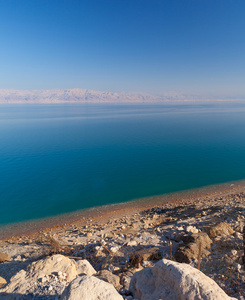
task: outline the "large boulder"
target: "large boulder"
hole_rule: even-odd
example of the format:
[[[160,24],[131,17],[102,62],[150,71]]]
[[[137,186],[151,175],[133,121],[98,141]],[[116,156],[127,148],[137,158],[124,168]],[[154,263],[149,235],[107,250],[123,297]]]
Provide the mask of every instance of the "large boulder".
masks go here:
[[[215,237],[224,235],[227,236],[232,235],[234,232],[230,225],[229,224],[225,222],[221,222],[213,226],[209,229],[209,235],[211,238],[215,238]]]
[[[66,274],[65,278],[67,283],[71,281],[78,276],[77,267],[75,261],[68,258],[62,255],[57,254],[53,256],[34,262],[28,267],[26,271],[24,270],[19,271],[18,273],[11,278],[10,283],[1,291],[10,294],[14,292],[23,295],[27,292],[35,292],[39,285],[41,286],[44,281],[49,282],[51,277],[60,274]],[[34,284],[36,281],[36,285]]]
[[[84,276],[79,277],[72,281],[62,294],[61,300],[106,300],[123,300],[123,298],[116,290],[112,285],[104,281],[92,276],[88,276],[84,275]]]
[[[7,261],[9,261],[11,259],[10,255],[6,253],[0,252],[0,263]]]
[[[211,279],[198,270],[184,263],[179,263],[167,260],[160,260],[153,268],[146,268],[134,274],[130,284],[130,291],[133,293],[134,297],[140,300],[157,300],[161,299],[168,300],[195,300],[199,299],[206,300],[221,300],[236,299],[230,297]]]
[[[78,260],[77,262],[76,260],[78,273],[80,275],[85,274],[89,276],[96,274],[96,271],[90,263],[86,260]]]

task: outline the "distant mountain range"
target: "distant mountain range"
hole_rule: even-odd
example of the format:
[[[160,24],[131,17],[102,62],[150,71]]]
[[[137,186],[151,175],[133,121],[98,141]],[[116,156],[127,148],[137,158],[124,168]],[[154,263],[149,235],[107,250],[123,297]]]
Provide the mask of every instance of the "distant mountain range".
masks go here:
[[[228,98],[224,99],[215,98],[209,99],[195,95],[188,95],[183,93],[177,92],[167,92],[163,94],[159,95],[155,95],[139,93],[132,93],[120,92],[122,93],[109,92],[97,91],[85,89],[62,89],[40,90],[24,90],[4,89],[0,89],[0,104],[6,104],[43,103],[90,103],[154,103],[163,102],[196,101],[219,100],[233,100]]]

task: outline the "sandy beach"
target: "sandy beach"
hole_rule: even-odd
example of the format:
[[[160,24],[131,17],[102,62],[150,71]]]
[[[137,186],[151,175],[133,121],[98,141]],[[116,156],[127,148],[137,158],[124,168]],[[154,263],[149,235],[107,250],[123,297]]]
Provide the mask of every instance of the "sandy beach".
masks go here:
[[[39,234],[41,232],[46,232],[54,231],[60,228],[67,228],[71,225],[75,225],[82,226],[88,224],[93,224],[98,222],[105,223],[110,219],[133,215],[143,210],[149,209],[169,203],[181,203],[184,201],[195,204],[197,201],[211,197],[211,198],[219,196],[223,197],[232,193],[238,193],[245,190],[245,180],[237,181],[214,185],[167,194],[161,195],[138,199],[123,203],[118,203],[89,209],[79,210],[74,212],[46,218],[17,223],[9,224],[0,226],[0,240],[6,240],[12,238],[16,238],[24,236]]]

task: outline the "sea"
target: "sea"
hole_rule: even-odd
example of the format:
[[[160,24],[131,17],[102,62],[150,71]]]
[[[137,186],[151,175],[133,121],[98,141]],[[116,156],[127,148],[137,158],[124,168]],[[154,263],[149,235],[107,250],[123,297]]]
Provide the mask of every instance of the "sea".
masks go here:
[[[131,201],[135,199],[145,198],[164,194],[245,179],[245,102],[224,102],[144,104],[44,104],[0,105],[0,226],[14,223],[60,215],[78,210]]]

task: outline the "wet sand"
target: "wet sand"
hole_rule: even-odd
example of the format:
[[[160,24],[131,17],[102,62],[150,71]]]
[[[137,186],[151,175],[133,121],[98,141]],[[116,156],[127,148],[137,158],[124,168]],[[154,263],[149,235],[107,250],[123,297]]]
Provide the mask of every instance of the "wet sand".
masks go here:
[[[102,223],[115,218],[119,218],[123,216],[129,216],[144,210],[164,205],[166,203],[179,203],[183,204],[186,202],[190,203],[191,202],[195,203],[200,200],[207,198],[219,196],[224,196],[245,191],[245,180],[238,181],[235,181],[222,184],[213,185],[174,193],[148,197],[117,204],[106,205],[104,206],[81,210],[70,213],[60,215],[46,218],[11,224],[0,226],[0,240],[5,240],[22,236],[26,236],[36,234],[43,232],[55,231],[56,229],[69,227],[71,225],[80,225]]]

